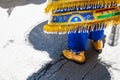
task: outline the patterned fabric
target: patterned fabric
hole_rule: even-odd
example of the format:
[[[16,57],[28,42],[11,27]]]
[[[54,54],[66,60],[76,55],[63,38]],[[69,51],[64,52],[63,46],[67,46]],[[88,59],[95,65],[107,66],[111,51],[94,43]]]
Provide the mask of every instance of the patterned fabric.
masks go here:
[[[52,12],[50,21],[49,22],[49,23],[44,26],[44,31],[46,32],[59,33],[63,32],[68,33],[72,31],[77,31],[75,30],[81,31],[85,29],[91,30],[91,31],[93,30],[95,25],[97,25],[97,27],[95,27],[99,30],[102,27],[102,28],[106,28],[108,24],[113,23],[113,25],[119,24],[120,22],[120,7],[118,5],[120,2],[120,0],[104,0],[106,1],[100,0],[53,0],[53,1],[49,3],[47,7],[45,9],[46,13],[51,12]],[[103,26],[101,26],[102,24]]]

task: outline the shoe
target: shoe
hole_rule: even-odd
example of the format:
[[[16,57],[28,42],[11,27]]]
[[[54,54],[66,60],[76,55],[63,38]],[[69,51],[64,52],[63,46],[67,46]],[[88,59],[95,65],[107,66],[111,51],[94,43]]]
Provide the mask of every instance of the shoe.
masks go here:
[[[63,50],[63,53],[64,57],[65,57],[70,60],[75,61],[80,63],[84,63],[85,62],[85,58],[84,51],[80,52],[80,54],[76,54],[75,52],[68,50]]]
[[[95,42],[93,40],[93,45],[97,52],[101,53],[102,52],[103,44],[102,40],[99,40]]]

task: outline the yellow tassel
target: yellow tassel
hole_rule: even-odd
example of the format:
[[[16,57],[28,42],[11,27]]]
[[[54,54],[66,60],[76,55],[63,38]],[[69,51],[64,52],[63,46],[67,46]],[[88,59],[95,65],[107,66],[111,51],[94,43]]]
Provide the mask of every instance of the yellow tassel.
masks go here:
[[[120,0],[95,0],[97,1],[93,0],[83,0],[79,1],[57,1],[49,3],[45,9],[46,14],[47,13],[53,10],[55,10],[67,7],[69,8],[72,7],[78,7],[78,6],[82,7],[86,5],[97,4],[102,5],[106,5],[111,3],[112,2],[118,4],[120,4]]]
[[[112,21],[113,25],[120,24],[120,18],[118,17],[112,17],[114,18],[105,19],[101,21],[100,20],[87,23],[83,23],[71,24],[61,25],[63,24],[59,25],[61,24],[48,24],[44,26],[44,31],[49,32],[67,32],[67,33],[71,31],[75,31],[74,32],[77,30],[81,31],[84,30],[88,30],[93,31],[94,27],[95,24],[99,24],[96,26],[98,30],[101,29],[100,24],[104,24],[103,28],[106,28],[108,24],[110,24]]]

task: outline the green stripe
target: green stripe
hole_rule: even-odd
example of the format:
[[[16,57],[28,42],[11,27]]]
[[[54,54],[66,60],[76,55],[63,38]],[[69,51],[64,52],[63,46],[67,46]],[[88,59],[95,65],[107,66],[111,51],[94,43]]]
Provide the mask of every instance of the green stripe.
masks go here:
[[[115,15],[120,15],[120,11],[118,12],[116,12]]]
[[[118,12],[116,12],[103,15],[97,16],[98,19],[107,18],[109,18],[115,16],[120,15],[120,11]]]

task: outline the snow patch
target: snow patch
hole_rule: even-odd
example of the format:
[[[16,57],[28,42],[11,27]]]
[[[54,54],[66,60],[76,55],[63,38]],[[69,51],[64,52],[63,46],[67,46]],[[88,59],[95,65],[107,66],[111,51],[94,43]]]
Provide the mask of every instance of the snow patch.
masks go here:
[[[30,5],[17,7],[13,9],[13,10],[10,16],[8,16],[7,11],[7,9],[4,9],[0,8],[0,38],[1,36],[0,43],[1,44],[0,47],[0,80],[25,80],[31,75],[38,70],[45,64],[50,61],[51,61],[51,59],[46,51],[38,51],[34,49],[33,48],[26,40],[27,38],[27,34],[34,28],[33,26],[38,24],[38,22],[40,23],[47,20],[47,15],[45,15],[44,10],[46,4],[39,5],[35,5],[31,4]]]
[[[110,73],[111,77],[111,80],[120,80],[120,54],[119,56],[120,52],[119,50],[120,48],[120,43],[118,45],[113,47],[113,46],[108,45],[109,37],[111,32],[111,28],[107,28],[105,31],[106,37],[107,35],[106,39],[106,43],[104,48],[103,49],[102,55],[101,53],[99,56],[99,58],[102,64],[103,63],[105,65]],[[120,40],[119,38],[119,43],[120,41]]]

